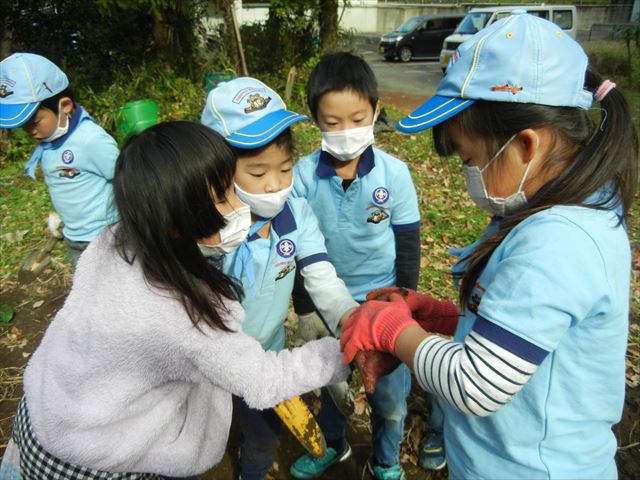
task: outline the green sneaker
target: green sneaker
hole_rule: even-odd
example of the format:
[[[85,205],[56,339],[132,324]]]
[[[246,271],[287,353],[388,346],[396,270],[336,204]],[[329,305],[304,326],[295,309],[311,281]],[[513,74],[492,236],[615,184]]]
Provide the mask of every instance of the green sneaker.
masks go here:
[[[345,460],[351,456],[351,448],[347,442],[345,449],[341,453],[332,448],[327,448],[325,455],[321,458],[317,458],[309,454],[306,454],[298,459],[290,468],[290,473],[294,478],[303,480],[310,479],[314,479],[320,476],[330,467]]]
[[[372,465],[370,458],[367,462],[367,468],[370,474],[375,478],[379,480],[406,480],[404,472],[402,468],[399,464],[389,467],[384,467],[377,465]]]
[[[419,459],[419,463],[423,469],[435,471],[443,469],[446,465],[446,459],[445,454],[443,433],[429,432],[423,444]]]

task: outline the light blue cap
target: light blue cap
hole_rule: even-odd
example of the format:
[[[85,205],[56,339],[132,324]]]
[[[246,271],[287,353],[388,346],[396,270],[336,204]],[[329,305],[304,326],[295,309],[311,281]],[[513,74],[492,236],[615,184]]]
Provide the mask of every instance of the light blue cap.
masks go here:
[[[16,128],[26,123],[37,110],[41,102],[65,90],[69,84],[67,76],[51,61],[39,55],[28,53],[15,53],[0,62],[0,128]]]
[[[451,60],[444,78],[440,82],[433,97],[398,123],[397,130],[406,133],[414,133],[430,128],[446,120],[472,105],[477,100],[500,102],[529,103],[552,106],[576,107],[584,109],[590,108],[593,100],[592,93],[583,88],[588,59],[580,45],[555,24],[541,18],[527,14],[525,10],[517,9],[509,16],[496,22],[477,33],[459,46]]]
[[[201,117],[201,123],[215,130],[225,137],[230,144],[237,148],[252,149],[262,147],[275,139],[281,132],[294,123],[308,119],[308,117],[287,110],[284,102],[276,92],[257,79],[246,77],[240,77],[227,82],[222,82],[215,88],[210,91]]]

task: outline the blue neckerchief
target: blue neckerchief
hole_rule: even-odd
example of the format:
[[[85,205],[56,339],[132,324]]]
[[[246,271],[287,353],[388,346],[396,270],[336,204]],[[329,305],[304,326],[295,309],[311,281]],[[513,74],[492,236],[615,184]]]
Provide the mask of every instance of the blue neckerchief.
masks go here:
[[[74,112],[70,119],[69,131],[63,136],[51,142],[39,142],[32,154],[26,163],[24,169],[24,174],[35,180],[35,171],[39,162],[41,161],[44,150],[51,149],[57,149],[66,141],[75,130],[80,123],[86,119],[96,122],[81,106],[74,104]]]
[[[255,272],[252,260],[252,255],[250,245],[249,247],[250,238],[272,219],[259,218],[250,228],[247,238],[239,245],[231,270],[231,275],[242,285],[242,275],[245,273],[247,283],[246,287],[252,295],[255,295],[254,284],[255,276]]]

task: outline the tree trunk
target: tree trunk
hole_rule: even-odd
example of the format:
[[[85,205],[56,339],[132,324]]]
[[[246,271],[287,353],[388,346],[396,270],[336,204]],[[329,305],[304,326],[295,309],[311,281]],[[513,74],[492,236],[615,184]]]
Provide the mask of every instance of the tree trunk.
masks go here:
[[[319,15],[320,35],[321,47],[322,51],[327,52],[335,51],[337,49],[338,37],[338,0],[320,0],[319,5]]]
[[[229,46],[229,53],[231,58],[234,63],[236,72],[240,75],[247,76],[248,74],[242,46],[239,28],[236,21],[233,4],[233,0],[216,0],[216,4],[222,15],[226,28],[227,37]]]

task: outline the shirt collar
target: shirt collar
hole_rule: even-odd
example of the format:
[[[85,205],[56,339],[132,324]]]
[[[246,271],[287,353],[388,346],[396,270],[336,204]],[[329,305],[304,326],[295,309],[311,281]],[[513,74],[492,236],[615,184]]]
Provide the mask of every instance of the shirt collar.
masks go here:
[[[321,149],[318,165],[316,169],[316,174],[321,178],[329,178],[337,175],[335,170],[334,163],[335,159],[327,152]],[[358,170],[357,173],[360,178],[367,174],[374,168],[375,164],[374,154],[372,146],[368,146],[361,155],[358,166]]]
[[[276,216],[271,219],[271,227],[279,237],[281,237],[296,230],[297,226],[292,212],[287,201],[285,203],[282,209]],[[258,240],[259,236],[257,232],[249,237],[249,241]]]

